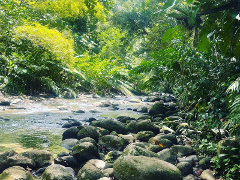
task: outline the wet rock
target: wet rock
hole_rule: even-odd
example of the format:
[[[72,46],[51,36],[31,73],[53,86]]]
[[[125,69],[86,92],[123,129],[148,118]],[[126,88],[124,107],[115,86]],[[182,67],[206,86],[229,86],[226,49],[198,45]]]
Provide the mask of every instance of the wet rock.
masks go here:
[[[203,169],[204,170],[210,168],[211,164],[211,159],[213,158],[209,157],[206,157],[202,159],[199,161],[199,167]]]
[[[215,176],[214,178],[213,173],[211,170],[207,169],[208,170],[204,170],[201,174],[201,176],[200,174],[201,179],[208,180],[215,180]]]
[[[77,139],[80,139],[88,137],[92,138],[97,141],[99,137],[99,135],[97,131],[97,128],[93,126],[81,126],[77,128],[80,129],[77,135]]]
[[[195,162],[193,158],[189,156],[187,157],[181,157],[183,158],[178,157],[177,159],[179,163],[183,162],[187,162],[191,164],[193,166],[195,166]]]
[[[73,180],[74,178],[71,173],[67,170],[67,168],[61,165],[57,164],[53,164],[49,166],[45,169],[45,170],[42,175],[42,180]]]
[[[11,167],[7,169],[5,169],[2,173],[1,175],[0,173],[0,179],[3,180],[34,180],[33,176],[23,168],[19,166],[14,166],[12,167]]]
[[[183,179],[181,173],[178,168],[177,168],[171,164],[153,157],[137,156],[121,156],[115,161],[113,166],[114,172],[114,176],[119,180],[135,180],[158,179],[160,178],[166,180],[181,180]]]
[[[72,167],[79,167],[80,165],[76,158],[73,156],[64,156],[60,158],[60,159],[62,163],[62,165]]]
[[[168,162],[172,164],[176,164],[177,160],[177,152],[172,150],[173,149],[168,148],[166,149],[165,149],[157,153],[158,154],[160,158],[158,158],[164,161]]]
[[[53,156],[52,155],[49,151],[45,150],[40,150],[34,149],[36,150],[25,151],[27,152],[22,153],[22,156],[32,159],[34,161],[35,167],[36,168],[47,166],[51,164],[52,164],[53,160]]]
[[[176,167],[180,170],[183,176],[185,176],[189,174],[192,174],[193,172],[193,168],[191,164],[187,162],[182,162],[178,163]]]
[[[123,150],[122,155],[123,156],[140,156],[155,157],[159,157],[158,154],[153,152],[141,147],[131,144],[129,145]]]
[[[105,147],[109,150],[122,150],[124,145],[124,139],[120,137],[112,135],[107,135],[103,136],[99,138],[99,142],[98,142],[99,144],[104,146]]]
[[[72,150],[73,147],[77,142],[79,140],[75,139],[66,139],[62,141],[60,145],[62,147],[63,147],[68,150]]]
[[[160,130],[159,131],[159,127],[158,127],[152,123],[148,120],[144,120],[137,122],[137,123],[135,127],[137,132],[142,131],[151,131],[155,134],[158,134]]]
[[[57,155],[58,157],[69,156],[69,153],[68,153],[64,151],[61,152]]]
[[[126,127],[123,123],[109,119],[105,120],[102,120],[101,123],[101,127],[110,131],[111,133],[111,131],[115,131],[120,134],[125,134],[126,130]]]
[[[77,139],[77,135],[79,131],[80,130],[76,127],[72,127],[70,128],[65,131],[64,132],[62,136],[62,140],[74,138],[75,139]]]
[[[75,99],[76,97],[76,93],[72,91],[68,90],[70,91],[64,91],[63,94],[63,98],[68,99]]]
[[[163,104],[162,102],[157,102],[150,108],[149,113],[151,116],[158,114],[165,114],[168,110]]]
[[[148,112],[148,108],[146,107],[139,107],[138,109],[137,107],[137,112],[147,113]]]
[[[82,114],[80,113],[84,113],[86,112],[82,110],[78,110],[73,113],[75,113]]]
[[[104,173],[97,167],[92,163],[91,162],[87,162],[79,171],[77,175],[77,180],[96,180],[101,178],[104,177]]]
[[[64,128],[69,128],[74,126],[78,126],[82,125],[81,122],[78,121],[74,119],[70,119],[72,120],[68,120],[68,123],[66,123],[61,127]]]
[[[194,152],[192,147],[188,145],[183,146],[185,145],[175,145],[171,147],[172,150],[178,152],[176,153],[180,156],[185,156],[192,155]]]
[[[72,154],[80,163],[85,162],[91,159],[95,158],[99,156],[98,154],[98,150],[96,146],[93,144],[89,142],[83,142],[78,144],[78,143],[74,146],[72,150]]]
[[[10,101],[0,100],[0,106],[10,106],[11,102]]]
[[[11,150],[0,154],[0,171],[1,171],[12,166],[21,166],[25,168],[28,166],[32,168],[35,166],[33,165],[35,165],[33,160],[27,157],[25,157],[13,150]]]
[[[155,136],[155,134],[151,131],[141,131],[137,133],[136,138],[138,140],[147,142],[150,138]]]

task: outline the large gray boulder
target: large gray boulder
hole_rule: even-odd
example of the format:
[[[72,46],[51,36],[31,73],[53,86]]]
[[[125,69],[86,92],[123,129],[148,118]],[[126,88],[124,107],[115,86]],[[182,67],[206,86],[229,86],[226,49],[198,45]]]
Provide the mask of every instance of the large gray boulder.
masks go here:
[[[62,141],[60,145],[62,147],[63,147],[68,150],[72,150],[72,149],[77,142],[79,140],[75,139],[66,139]]]
[[[51,165],[53,161],[53,157],[52,155],[49,151],[45,150],[36,150],[38,149],[35,150],[27,151],[23,153],[22,152],[22,156],[32,159],[34,161],[34,165],[35,167],[33,168],[38,168],[50,165],[50,163]]]
[[[181,174],[180,170],[173,165],[171,164],[154,157],[136,156],[121,156],[114,162],[113,166],[114,172],[114,176],[119,180],[182,180],[183,178]]]
[[[152,117],[153,116],[157,114],[165,114],[168,110],[164,105],[163,103],[159,101],[160,102],[157,102],[150,108],[149,113]]]
[[[104,146],[105,147],[109,150],[122,150],[124,146],[124,139],[120,137],[112,135],[107,135],[103,136],[99,138],[99,142],[98,142],[99,144]]]
[[[101,123],[101,127],[108,130],[110,131],[108,132],[115,131],[120,134],[125,134],[126,130],[126,126],[122,123],[118,121],[115,121],[111,119],[106,119],[108,120],[102,120]]]
[[[104,177],[104,173],[99,169],[100,168],[95,165],[97,164],[91,163],[90,161],[86,163],[79,171],[77,176],[77,180],[96,180],[102,178],[100,177]]]
[[[42,175],[42,176],[41,180],[73,180],[74,178],[73,176],[66,167],[63,166],[58,164],[53,164],[47,167]]]
[[[23,168],[19,166],[14,166],[12,167],[11,167],[7,169],[5,169],[2,173],[1,175],[0,173],[0,180],[34,180],[33,176],[29,173]]]
[[[97,131],[97,128],[93,126],[79,126],[78,128],[80,129],[77,135],[78,140],[79,139],[82,139],[88,137],[89,137],[95,140],[96,141],[98,141],[99,135]]]
[[[157,157],[158,159],[159,155],[158,154],[153,152],[141,147],[131,144],[129,145],[123,150],[122,155],[123,156],[142,156],[153,157]]]
[[[62,136],[62,140],[68,139],[72,138],[77,139],[77,135],[79,131],[80,130],[76,127],[72,127],[70,128],[65,131],[64,132]]]
[[[151,131],[155,134],[158,134],[160,131],[159,127],[158,127],[154,124],[152,123],[148,120],[142,120],[138,122],[137,123],[135,127],[137,132],[144,131]]]
[[[180,156],[185,156],[192,155],[194,152],[193,148],[191,147],[193,146],[187,145],[175,145],[171,147],[172,150],[178,152],[176,153]]]
[[[21,166],[25,168],[28,166],[29,167],[33,168],[34,166],[34,161],[31,159],[27,157],[25,157],[19,154],[15,151],[13,150],[11,150],[0,154],[0,171],[1,171],[9,167],[14,166]]]
[[[172,164],[176,164],[177,160],[177,152],[172,150],[173,149],[166,148],[168,149],[165,149],[157,153],[159,155],[159,159],[163,160],[164,161],[168,162]]]
[[[91,159],[95,158],[99,156],[98,154],[98,150],[96,146],[93,144],[89,142],[84,142],[77,144],[73,147],[72,151],[72,155],[81,163]]]

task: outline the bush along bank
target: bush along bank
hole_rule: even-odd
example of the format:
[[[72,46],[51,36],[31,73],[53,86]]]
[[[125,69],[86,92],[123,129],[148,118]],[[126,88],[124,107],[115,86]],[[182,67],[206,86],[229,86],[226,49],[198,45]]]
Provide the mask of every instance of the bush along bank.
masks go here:
[[[79,122],[71,120],[62,136],[62,141],[61,145],[66,148],[69,152],[61,152],[55,160],[48,151],[40,150],[34,150],[19,154],[14,151],[10,151],[0,154],[0,179],[9,179],[14,180],[19,178],[20,175],[22,179],[32,179],[53,180],[57,179],[82,180],[112,179],[123,180],[144,180],[148,179],[171,180],[188,180],[203,179],[210,180],[219,178],[220,173],[229,171],[233,174],[237,175],[239,169],[234,170],[239,164],[237,156],[239,153],[239,139],[236,137],[227,137],[225,131],[212,129],[206,136],[221,137],[217,144],[208,140],[204,133],[196,130],[191,121],[187,121],[178,115],[176,100],[172,95],[164,94],[150,97],[144,101],[156,102],[149,109],[143,108],[135,110],[145,112],[145,114],[137,119],[125,116],[120,116],[115,119],[108,119],[100,120],[89,118],[89,124],[83,125]]]

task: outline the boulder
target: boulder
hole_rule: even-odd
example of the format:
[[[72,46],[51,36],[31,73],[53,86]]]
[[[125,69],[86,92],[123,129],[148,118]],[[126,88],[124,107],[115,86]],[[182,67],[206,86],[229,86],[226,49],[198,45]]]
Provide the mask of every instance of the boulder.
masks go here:
[[[79,140],[78,140],[76,144],[79,144],[85,142],[89,142],[96,146],[97,146],[97,143],[96,142],[93,138],[87,137]]]
[[[104,173],[97,167],[92,163],[91,162],[87,162],[79,171],[77,175],[77,180],[96,180],[101,178],[104,177]]]
[[[159,159],[163,160],[164,161],[168,162],[172,164],[176,164],[177,160],[177,152],[174,151],[169,148],[165,149],[157,153],[159,155]]]
[[[136,138],[138,140],[147,142],[150,138],[155,136],[155,134],[151,131],[141,131],[137,133]]]
[[[120,135],[119,137],[123,138],[124,140],[124,144],[128,145],[129,143],[133,143],[135,138],[134,137],[133,135],[129,134],[125,135]]]
[[[131,122],[126,125],[128,126],[126,126],[128,131],[133,133],[137,133],[138,132],[136,128],[137,121],[133,120]]]
[[[181,171],[182,175],[185,176],[193,173],[193,168],[191,164],[187,162],[181,162],[177,164],[177,168]]]
[[[109,150],[122,150],[124,145],[124,139],[120,137],[112,135],[107,135],[103,136],[99,138],[99,142],[98,142],[99,144],[104,146],[105,147]]]
[[[206,157],[202,159],[199,161],[199,167],[203,169],[203,170],[207,169],[211,167],[211,159],[213,158],[209,157]]]
[[[67,91],[64,91],[63,94],[63,98],[68,99],[75,99],[76,97],[76,93],[71,90]]]
[[[77,139],[77,135],[79,131],[80,130],[76,127],[72,127],[70,128],[65,131],[64,132],[62,136],[62,140],[74,138],[75,139]]]
[[[173,144],[177,144],[177,139],[175,135],[171,134],[158,134],[155,138],[154,136],[154,140],[166,139],[170,140]]]
[[[110,131],[108,132],[115,131],[120,134],[124,134],[126,131],[126,127],[123,123],[116,121],[115,121],[111,119],[106,119],[108,120],[102,120],[101,123],[101,127],[108,130]]]
[[[79,126],[78,128],[80,129],[77,135],[77,139],[81,139],[84,138],[89,137],[95,140],[96,141],[98,141],[99,135],[97,131],[97,128],[93,126]]]
[[[142,120],[138,122],[137,123],[135,127],[137,132],[144,131],[151,131],[155,134],[158,134],[160,130],[159,127],[158,127],[154,124],[152,123],[148,120]]]
[[[109,135],[109,131],[106,129],[98,127],[96,127],[97,132],[99,136],[100,137],[105,135]]]
[[[64,156],[55,158],[54,161],[55,164],[60,164],[64,166],[73,167],[73,168],[75,167],[79,167],[80,165],[80,164],[74,156],[67,155],[69,156]]]
[[[53,161],[53,157],[52,155],[49,151],[45,150],[36,150],[38,149],[34,150],[27,151],[23,153],[22,152],[22,156],[29,158],[33,160],[35,165],[35,168],[38,168],[50,165],[50,163],[51,165]]]
[[[77,144],[73,147],[72,151],[72,155],[81,163],[91,159],[95,158],[99,156],[98,154],[98,150],[96,146],[93,144],[89,142],[84,142]]]
[[[165,114],[168,110],[164,105],[163,103],[159,101],[160,102],[157,102],[150,108],[149,113],[152,117],[153,116],[157,114]]]
[[[201,173],[200,178],[204,180],[215,180],[215,176],[214,178],[213,173],[211,170],[207,169],[208,170],[205,170]]]
[[[77,142],[79,140],[75,139],[66,139],[62,141],[60,145],[62,147],[63,147],[68,150],[72,150],[73,147]]]
[[[187,145],[183,146],[185,145],[175,145],[171,147],[172,150],[178,152],[176,153],[180,156],[185,156],[192,155],[194,152],[193,148],[191,147],[193,146]]]
[[[4,170],[0,176],[0,180],[34,180],[33,176],[23,168],[19,166],[13,166],[9,168]]]
[[[173,144],[170,140],[166,139],[162,139],[158,137],[160,136],[156,136],[152,138],[150,138],[148,142],[150,143],[154,143],[161,146],[163,150],[164,149],[169,148],[173,146]]]
[[[119,116],[118,115],[117,120],[123,123],[126,123],[126,121],[131,120],[135,120],[135,118],[132,118],[128,116]]]
[[[67,168],[63,166],[58,164],[53,164],[49,166],[45,169],[45,170],[42,175],[41,180],[73,180],[74,178],[70,172],[66,169]]]
[[[137,112],[147,113],[148,112],[148,108],[146,107],[139,107],[137,110]]]
[[[21,166],[25,168],[28,166],[32,168],[34,167],[34,161],[31,159],[23,156],[19,154],[15,151],[13,150],[11,150],[0,154],[0,171],[1,171],[12,166]]]
[[[121,156],[115,161],[113,166],[114,172],[114,176],[119,180],[148,180],[153,179],[153,180],[157,179],[168,180],[183,180],[180,170],[173,165],[164,161],[158,159],[154,157],[136,156]]]
[[[104,161],[109,162],[114,162],[118,157],[122,155],[122,152],[120,151],[112,151],[108,152],[108,154],[104,157]]]
[[[138,120],[142,120],[151,119],[151,116],[147,115],[145,115],[138,117],[137,121]]]
[[[131,144],[129,145],[123,150],[122,155],[123,156],[142,156],[153,157],[157,157],[157,158],[159,157],[158,154],[153,152],[141,147]]]

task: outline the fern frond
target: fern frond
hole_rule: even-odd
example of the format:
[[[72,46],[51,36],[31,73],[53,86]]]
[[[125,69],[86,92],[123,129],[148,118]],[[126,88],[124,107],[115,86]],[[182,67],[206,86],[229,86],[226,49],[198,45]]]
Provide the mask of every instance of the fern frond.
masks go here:
[[[239,91],[240,90],[239,87],[240,77],[239,77],[227,88],[226,92],[229,93],[231,91]]]

